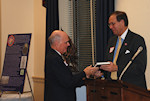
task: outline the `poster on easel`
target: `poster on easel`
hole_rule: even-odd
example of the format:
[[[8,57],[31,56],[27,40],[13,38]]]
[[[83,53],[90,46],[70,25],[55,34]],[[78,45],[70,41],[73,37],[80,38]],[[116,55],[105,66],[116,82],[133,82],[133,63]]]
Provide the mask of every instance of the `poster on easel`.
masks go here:
[[[22,93],[24,93],[23,92],[25,77],[27,66],[29,52],[31,37],[31,33],[28,33],[24,34],[10,34],[8,35],[7,44],[6,48],[4,61],[2,74],[1,79],[1,91],[16,91]]]

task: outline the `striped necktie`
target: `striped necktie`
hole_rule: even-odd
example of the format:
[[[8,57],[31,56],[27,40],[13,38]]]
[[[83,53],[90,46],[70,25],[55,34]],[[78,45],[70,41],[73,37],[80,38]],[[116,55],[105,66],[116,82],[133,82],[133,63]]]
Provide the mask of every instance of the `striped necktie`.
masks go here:
[[[115,57],[113,61],[113,62],[116,66],[116,63],[119,53],[121,46],[121,37],[119,35],[118,39],[119,38],[118,48],[117,49]],[[111,79],[116,80],[117,80],[117,71],[113,71],[115,72],[111,72]]]

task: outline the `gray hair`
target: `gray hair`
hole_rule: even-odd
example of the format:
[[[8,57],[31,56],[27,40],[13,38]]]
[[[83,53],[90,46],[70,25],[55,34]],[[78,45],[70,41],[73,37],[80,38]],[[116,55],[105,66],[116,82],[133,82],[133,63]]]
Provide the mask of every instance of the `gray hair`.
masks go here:
[[[50,46],[54,44],[56,41],[60,41],[61,37],[59,34],[54,34],[56,35],[51,34],[53,35],[50,35],[48,39],[50,44]]]

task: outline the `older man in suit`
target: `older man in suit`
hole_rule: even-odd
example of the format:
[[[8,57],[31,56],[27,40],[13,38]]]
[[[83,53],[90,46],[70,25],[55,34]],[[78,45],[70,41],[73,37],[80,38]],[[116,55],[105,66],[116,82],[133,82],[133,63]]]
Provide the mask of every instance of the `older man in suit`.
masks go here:
[[[68,35],[63,31],[57,30],[56,30],[50,35],[49,40],[51,48],[47,56],[46,55],[45,78],[45,96],[44,101],[76,101],[76,95],[75,91],[76,87],[78,87],[84,85],[84,80],[87,76],[87,79],[90,75],[94,75],[95,72],[100,68],[88,66],[81,72],[77,74],[73,75],[67,63],[63,60],[62,55],[63,54],[67,51],[68,46],[70,46]]]
[[[109,79],[118,80],[119,78],[124,81],[128,83],[130,83],[146,89],[147,89],[145,77],[145,73],[147,62],[147,52],[145,42],[143,37],[131,31],[128,27],[128,19],[126,13],[121,11],[116,11],[112,13],[109,18],[109,26],[115,36],[114,36],[109,40],[106,55],[106,61],[111,61],[110,64],[111,65],[104,65],[100,67],[102,69],[108,72],[105,73],[106,78]],[[127,65],[137,51],[139,47],[142,47],[144,49],[140,52],[139,52],[130,65],[128,67]],[[120,37],[120,41],[119,43],[119,39]],[[117,48],[120,47],[119,49]],[[127,67],[126,69],[124,68]]]

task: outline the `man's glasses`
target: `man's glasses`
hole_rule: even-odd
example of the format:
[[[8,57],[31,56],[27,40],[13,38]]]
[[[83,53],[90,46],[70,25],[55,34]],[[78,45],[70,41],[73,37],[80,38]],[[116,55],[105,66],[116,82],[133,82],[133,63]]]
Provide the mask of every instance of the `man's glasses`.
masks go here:
[[[113,27],[116,23],[112,22],[108,24],[109,28],[112,24]]]

